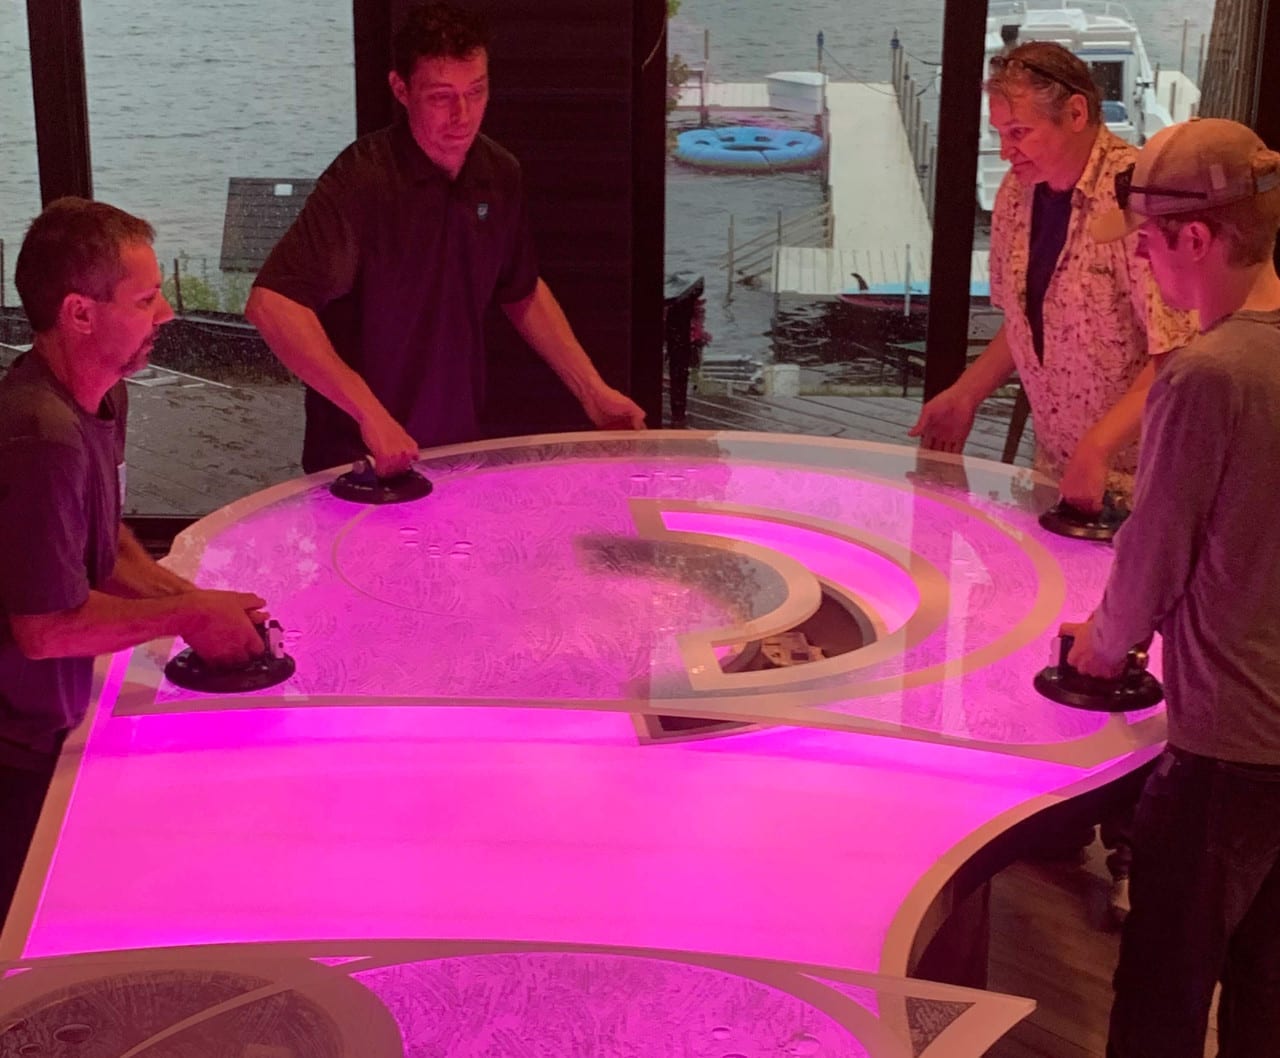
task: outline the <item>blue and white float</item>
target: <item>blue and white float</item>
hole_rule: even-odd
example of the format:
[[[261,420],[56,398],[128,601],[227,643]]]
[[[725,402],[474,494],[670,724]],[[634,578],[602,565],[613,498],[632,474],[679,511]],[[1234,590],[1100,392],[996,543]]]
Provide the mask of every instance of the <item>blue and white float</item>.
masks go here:
[[[731,126],[719,128],[705,128],[688,131],[678,134],[675,156],[678,161],[688,165],[717,170],[768,172],[803,170],[815,166],[822,156],[824,145],[822,138],[812,132],[757,126]]]

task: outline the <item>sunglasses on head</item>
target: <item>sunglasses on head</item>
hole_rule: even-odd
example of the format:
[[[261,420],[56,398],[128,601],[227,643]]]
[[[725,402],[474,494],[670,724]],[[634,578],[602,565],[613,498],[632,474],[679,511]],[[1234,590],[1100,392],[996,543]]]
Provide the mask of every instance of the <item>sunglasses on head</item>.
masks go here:
[[[992,73],[999,74],[1006,69],[1022,69],[1050,82],[1066,89],[1073,94],[1088,95],[1089,91],[1035,63],[1019,57],[996,55],[990,60],[989,68]]]
[[[1153,185],[1144,186],[1134,185],[1132,181],[1136,166],[1132,164],[1117,174],[1115,180],[1115,194],[1118,206],[1123,210],[1127,209],[1132,194],[1157,195],[1172,198],[1208,200],[1207,192],[1166,188]]]

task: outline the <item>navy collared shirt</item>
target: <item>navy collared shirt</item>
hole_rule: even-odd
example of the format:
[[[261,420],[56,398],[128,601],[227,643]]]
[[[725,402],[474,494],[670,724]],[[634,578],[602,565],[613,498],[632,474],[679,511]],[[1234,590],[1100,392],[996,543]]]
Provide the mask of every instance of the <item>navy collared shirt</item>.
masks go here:
[[[489,305],[517,302],[533,292],[538,276],[517,159],[483,134],[478,136],[454,181],[421,151],[403,117],[394,125],[359,139],[340,154],[321,177],[295,222],[273,251],[254,282],[315,311],[340,358],[361,375],[387,410],[424,447],[478,439],[485,384],[484,316]],[[308,472],[352,461],[366,453],[354,420],[311,389],[307,392],[303,466]]]

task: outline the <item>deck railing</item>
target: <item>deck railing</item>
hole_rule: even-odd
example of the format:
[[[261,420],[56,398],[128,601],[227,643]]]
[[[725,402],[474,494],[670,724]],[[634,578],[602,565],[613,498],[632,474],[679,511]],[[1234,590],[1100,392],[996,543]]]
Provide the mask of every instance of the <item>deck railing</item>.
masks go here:
[[[930,81],[921,86],[911,75],[908,58],[895,29],[890,45],[890,62],[891,76],[916,175],[930,222],[933,221],[936,173],[936,144],[930,137],[930,122],[922,118],[921,98]]]
[[[779,210],[774,228],[744,241],[738,241],[735,218],[730,214],[728,230],[728,250],[718,261],[726,270],[726,302],[731,301],[735,283],[754,285],[772,270],[776,250],[782,246],[815,246],[830,247],[832,238],[832,216],[829,201],[808,211],[786,219]]]

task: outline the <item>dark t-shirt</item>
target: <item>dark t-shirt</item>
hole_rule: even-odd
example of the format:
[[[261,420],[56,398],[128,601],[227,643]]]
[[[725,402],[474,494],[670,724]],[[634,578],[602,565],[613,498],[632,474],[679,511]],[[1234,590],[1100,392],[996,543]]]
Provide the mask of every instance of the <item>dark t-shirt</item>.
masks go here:
[[[1047,183],[1041,182],[1035,186],[1034,192],[1027,273],[1027,314],[1036,355],[1042,362],[1044,354],[1043,329],[1043,310],[1044,298],[1066,240],[1071,214],[1074,188],[1058,191],[1052,190]]]
[[[404,120],[352,143],[325,171],[298,217],[259,272],[256,283],[315,311],[340,358],[360,374],[386,409],[423,447],[477,439],[485,370],[484,318],[488,305],[516,302],[532,293],[539,275],[527,221],[519,166],[513,156],[482,134],[476,139],[456,180],[451,180],[419,149]],[[307,390],[303,466],[309,472],[357,459],[366,453],[354,420],[314,391]]]
[[[106,395],[97,417],[84,411],[34,352],[17,360],[0,382],[0,662],[0,763],[5,760],[6,742],[45,753],[56,747],[61,735],[84,719],[91,691],[93,657],[29,660],[13,641],[8,615],[38,615],[76,608],[111,575],[116,558],[121,510],[119,466],[123,461],[128,398],[122,381]]]

